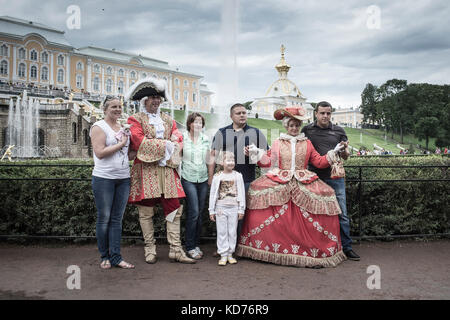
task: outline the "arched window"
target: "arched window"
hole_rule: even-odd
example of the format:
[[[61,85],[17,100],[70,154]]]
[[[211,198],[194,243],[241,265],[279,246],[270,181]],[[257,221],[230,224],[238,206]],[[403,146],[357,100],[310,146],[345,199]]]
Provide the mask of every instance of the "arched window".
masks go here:
[[[20,63],[19,65],[18,72],[18,76],[21,77],[25,77],[26,73],[26,65],[24,63]]]
[[[76,143],[77,141],[77,125],[74,121],[72,124],[72,131],[73,143]]]
[[[145,78],[147,77],[147,74],[146,73],[142,73],[142,77]]]
[[[196,93],[193,93],[193,97],[192,98],[193,102],[196,102]]]
[[[112,92],[112,80],[110,79],[109,78],[106,82],[106,90],[109,94],[110,93]]]
[[[97,64],[95,64],[94,67],[94,72],[99,73],[100,71],[100,66]]]
[[[60,69],[59,68],[57,75],[57,81],[61,83],[64,82],[64,70]]]
[[[59,55],[57,59],[58,66],[59,65],[64,65],[64,57],[63,55]]]
[[[32,49],[30,53],[30,60],[37,61],[37,51],[33,49]]]
[[[184,86],[188,86],[188,81],[186,80],[183,81]]]
[[[79,70],[83,70],[83,66],[82,62],[79,61],[76,66],[76,69]]]
[[[175,90],[175,99],[176,101],[179,100],[179,90]]]
[[[4,60],[5,61],[1,61],[0,66],[0,74],[3,75],[8,75],[8,62]]]
[[[188,99],[188,91],[184,91],[184,96],[183,96],[185,103]]]
[[[19,59],[25,59],[26,57],[26,52],[24,48],[20,48],[18,52],[19,52]]]
[[[193,88],[196,88],[196,83],[195,80],[192,84]]]
[[[174,81],[176,86],[179,86],[179,79],[177,78],[176,77]]]
[[[45,133],[43,129],[39,128],[38,131],[38,145],[39,147],[43,147],[45,146],[45,142],[44,137],[45,139]]]
[[[37,79],[37,67],[35,66],[31,66],[30,71],[30,77],[33,79]]]
[[[83,131],[83,144],[85,147],[89,146],[89,136],[88,131],[89,130],[85,129]]]
[[[117,90],[118,88],[118,93],[123,94],[124,85],[123,81],[119,81],[118,83],[118,87]]]
[[[41,80],[48,80],[48,68],[44,66],[41,71]]]
[[[4,56],[8,56],[8,45],[7,47],[4,43],[0,48],[0,55]]]
[[[136,77],[136,72],[134,71],[132,71],[130,75],[132,79],[135,79]]]
[[[47,52],[43,52],[42,55],[42,62],[44,63],[48,63],[48,54]]]
[[[112,68],[110,67],[109,66],[106,70],[106,72],[108,75],[112,75]]]
[[[157,79],[158,77],[156,73],[154,73],[153,72],[152,77]]]
[[[80,89],[83,88],[83,76],[81,75],[77,75],[76,78],[76,87]]]
[[[123,77],[124,75],[124,70],[123,69],[119,69],[118,74],[119,76]]]
[[[93,90],[95,91],[99,91],[99,87],[100,81],[98,77],[95,77],[93,81]]]

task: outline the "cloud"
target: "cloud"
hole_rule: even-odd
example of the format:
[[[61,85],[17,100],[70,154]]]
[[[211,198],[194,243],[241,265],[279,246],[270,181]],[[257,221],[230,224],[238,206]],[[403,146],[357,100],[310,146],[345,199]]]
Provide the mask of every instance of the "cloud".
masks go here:
[[[120,0],[96,1],[47,0],[39,3],[29,0],[13,2],[2,0],[2,14],[39,22],[66,31],[66,39],[76,47],[91,45],[131,52],[166,61],[172,66],[186,72],[202,75],[212,90],[219,91],[224,54],[231,55],[237,51],[239,101],[247,101],[262,96],[278,76],[274,67],[280,60],[280,44],[286,45],[286,60],[292,67],[288,75],[298,86],[309,101],[328,100],[334,105],[357,105],[364,86],[369,82],[379,85],[394,77],[413,82],[448,83],[450,43],[448,18],[450,10],[446,0],[388,1],[350,0],[343,2],[332,1],[258,0],[238,0],[238,27],[237,48],[232,47],[230,28],[224,34],[221,21],[224,8],[232,9],[233,1],[212,0],[204,1],[178,0],[124,1]],[[67,17],[66,9],[71,3],[81,7],[82,30],[68,30],[65,24]],[[371,29],[368,25],[371,14],[368,8],[374,4],[379,8],[380,29]],[[233,26],[229,20],[228,27]]]

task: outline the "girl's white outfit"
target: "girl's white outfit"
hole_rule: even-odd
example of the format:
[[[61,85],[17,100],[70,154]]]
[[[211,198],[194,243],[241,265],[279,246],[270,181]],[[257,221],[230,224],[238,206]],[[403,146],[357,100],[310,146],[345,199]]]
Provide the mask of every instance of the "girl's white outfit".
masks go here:
[[[210,215],[216,215],[217,242],[218,254],[224,257],[230,256],[234,253],[236,246],[237,234],[238,214],[244,214],[246,205],[245,202],[245,188],[242,174],[235,171],[226,174],[222,171],[214,175],[211,186],[209,204],[209,211]]]

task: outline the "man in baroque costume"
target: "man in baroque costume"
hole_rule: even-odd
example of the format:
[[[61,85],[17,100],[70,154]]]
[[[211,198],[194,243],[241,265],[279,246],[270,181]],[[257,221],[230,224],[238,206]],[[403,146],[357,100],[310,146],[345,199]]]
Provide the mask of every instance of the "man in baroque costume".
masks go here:
[[[180,162],[180,151],[182,147],[182,135],[178,130],[175,121],[167,114],[160,111],[160,105],[163,99],[172,103],[167,88],[167,83],[163,80],[152,78],[144,78],[133,85],[125,96],[125,100],[135,100],[140,101],[143,111],[130,116],[127,121],[131,125],[131,141],[130,148],[137,152],[131,171],[131,188],[128,203],[137,205],[139,213],[139,219],[145,243],[145,262],[154,264],[157,260],[153,221],[154,207],[158,203],[162,206],[166,221],[167,237],[170,246],[169,255],[169,260],[184,263],[195,263],[196,261],[186,256],[180,240],[180,221],[183,208],[178,199],[185,197],[180,178],[176,170]]]

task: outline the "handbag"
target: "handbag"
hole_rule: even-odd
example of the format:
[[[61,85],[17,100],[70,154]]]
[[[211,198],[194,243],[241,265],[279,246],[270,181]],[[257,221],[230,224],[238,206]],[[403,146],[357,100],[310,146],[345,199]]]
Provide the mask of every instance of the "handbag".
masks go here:
[[[345,176],[345,171],[344,167],[343,160],[338,154],[336,158],[336,159],[331,165],[331,179],[335,179],[344,178]]]

